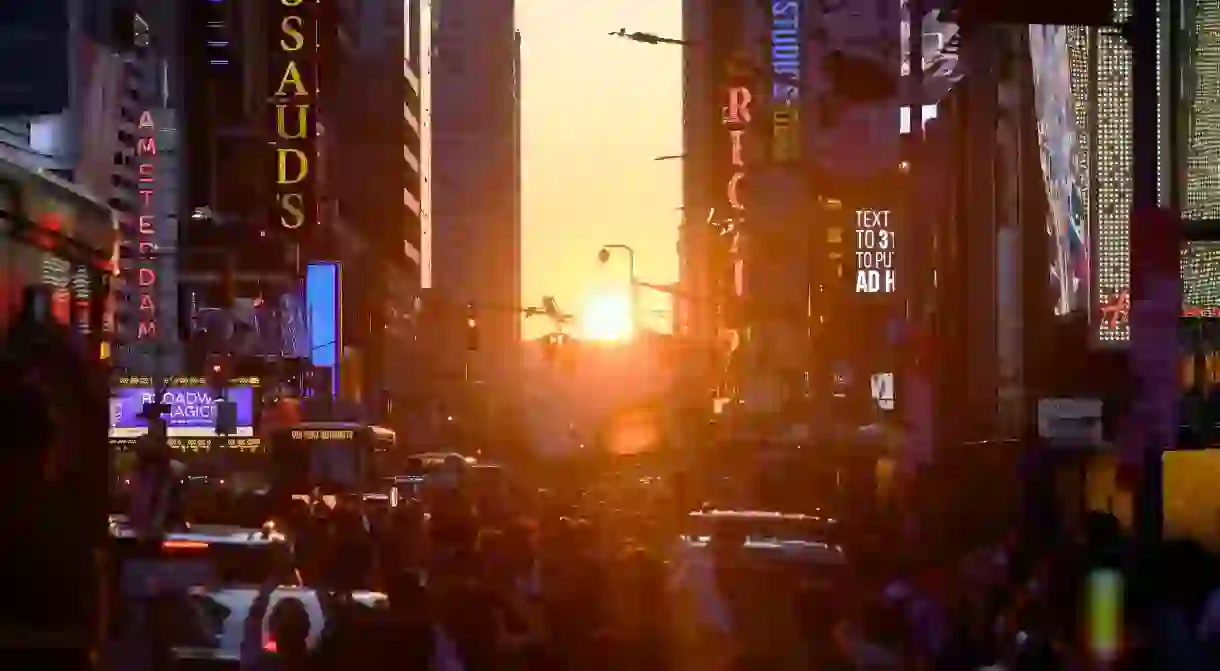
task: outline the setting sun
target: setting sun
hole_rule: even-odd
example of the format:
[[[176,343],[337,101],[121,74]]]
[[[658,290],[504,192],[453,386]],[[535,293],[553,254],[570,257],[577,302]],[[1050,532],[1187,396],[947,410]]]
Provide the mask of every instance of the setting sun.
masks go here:
[[[580,318],[579,329],[583,338],[598,341],[620,341],[630,339],[634,329],[631,311],[631,302],[628,295],[616,293],[594,295],[586,299]]]

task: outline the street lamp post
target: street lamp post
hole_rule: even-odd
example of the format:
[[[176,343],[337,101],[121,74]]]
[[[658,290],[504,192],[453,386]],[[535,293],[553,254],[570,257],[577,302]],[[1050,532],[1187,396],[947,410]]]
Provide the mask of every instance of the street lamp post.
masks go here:
[[[635,264],[635,251],[631,246],[622,244],[608,244],[603,246],[598,255],[599,260],[603,265],[609,261],[612,250],[621,250],[626,252],[628,257],[628,268],[630,288],[629,301],[629,306],[633,333],[638,330],[638,283]]]

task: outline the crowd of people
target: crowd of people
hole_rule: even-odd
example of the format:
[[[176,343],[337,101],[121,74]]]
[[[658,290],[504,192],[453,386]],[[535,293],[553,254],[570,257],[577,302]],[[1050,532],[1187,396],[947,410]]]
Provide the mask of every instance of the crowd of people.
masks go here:
[[[1102,515],[1090,533],[1075,539],[1029,539],[1010,533],[961,557],[912,559],[921,540],[910,525],[893,538],[849,541],[845,566],[790,566],[748,553],[742,537],[729,533],[714,537],[702,554],[677,541],[682,514],[659,510],[626,512],[536,508],[527,514],[488,513],[456,493],[422,504],[411,502],[371,517],[343,504],[323,517],[298,509],[301,550],[296,567],[314,584],[327,585],[328,627],[315,651],[306,651],[302,608],[290,598],[278,601],[270,616],[275,653],[251,644],[243,656],[244,669],[394,668],[474,671],[484,669],[908,669],[934,671],[1018,670],[1163,669],[1183,670],[1220,668],[1220,596],[1209,597],[1208,559],[1164,551],[1157,561],[1177,574],[1177,588],[1166,581],[1127,577],[1109,607],[1093,593],[1109,583],[1091,581],[1093,575],[1131,576],[1122,537]],[[370,584],[386,591],[389,607],[383,611],[353,606],[346,591]],[[702,582],[696,574],[705,569],[712,579]],[[1199,579],[1185,586],[1187,573]]]

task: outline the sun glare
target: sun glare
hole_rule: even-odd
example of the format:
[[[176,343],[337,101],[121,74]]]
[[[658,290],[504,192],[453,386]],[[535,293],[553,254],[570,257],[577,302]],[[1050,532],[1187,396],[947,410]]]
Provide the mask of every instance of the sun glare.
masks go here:
[[[586,299],[582,312],[579,326],[583,338],[598,341],[621,341],[629,339],[633,332],[630,297],[622,294],[599,294]]]

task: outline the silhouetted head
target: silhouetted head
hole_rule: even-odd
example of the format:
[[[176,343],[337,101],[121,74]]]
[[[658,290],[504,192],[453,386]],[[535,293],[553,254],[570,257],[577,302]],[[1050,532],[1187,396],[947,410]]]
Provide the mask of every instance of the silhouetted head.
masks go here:
[[[282,655],[299,655],[304,653],[311,628],[311,621],[307,609],[299,599],[288,597],[279,600],[272,609],[268,621],[269,639],[274,642],[274,649]]]

